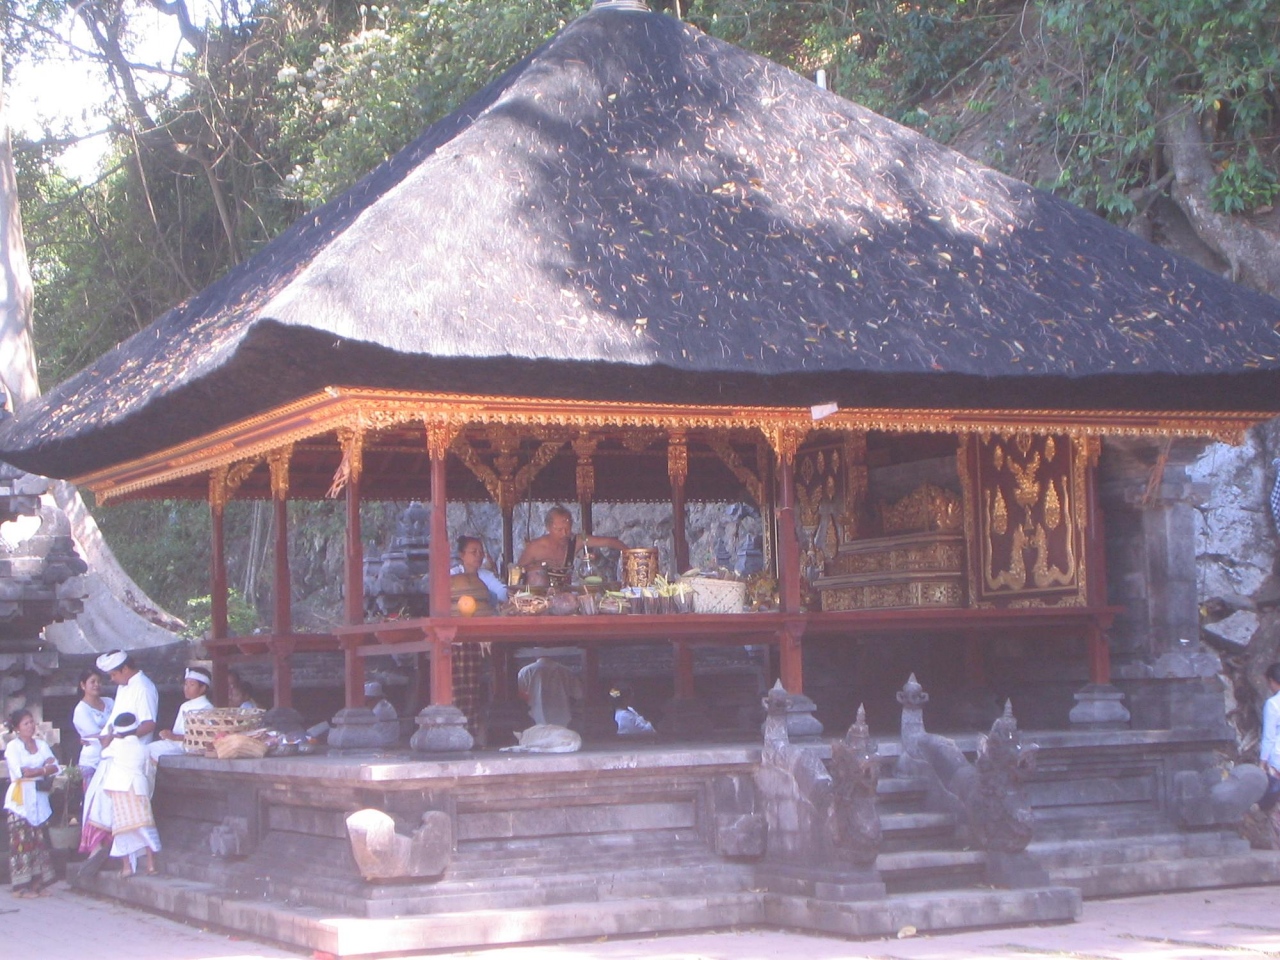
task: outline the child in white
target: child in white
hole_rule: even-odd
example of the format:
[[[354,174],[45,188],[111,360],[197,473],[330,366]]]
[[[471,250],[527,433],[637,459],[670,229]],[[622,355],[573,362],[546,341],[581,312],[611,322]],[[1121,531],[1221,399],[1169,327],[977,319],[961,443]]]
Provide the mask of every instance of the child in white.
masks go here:
[[[151,761],[146,747],[136,735],[138,720],[133,714],[118,715],[115,721],[114,739],[103,749],[103,757],[113,761],[103,774],[103,788],[111,800],[113,841],[111,849],[111,856],[125,859],[121,871],[121,877],[132,877],[137,869],[138,853],[145,853],[146,874],[156,874],[154,853],[161,849],[160,838],[155,826],[150,800],[152,782],[147,768]]]

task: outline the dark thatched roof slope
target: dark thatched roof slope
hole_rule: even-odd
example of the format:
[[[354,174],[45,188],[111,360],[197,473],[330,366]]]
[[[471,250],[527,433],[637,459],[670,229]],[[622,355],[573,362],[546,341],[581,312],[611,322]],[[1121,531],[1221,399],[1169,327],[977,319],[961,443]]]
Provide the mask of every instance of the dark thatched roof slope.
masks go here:
[[[1043,192],[1038,192],[818,88],[796,74],[663,15],[602,7],[592,10],[338,199],[304,218],[247,262],[47,395],[0,438],[0,456],[37,473],[72,476],[151,452],[330,385],[595,398],[779,404],[837,400],[847,405],[1241,410],[1280,404],[1280,303],[1226,282]]]

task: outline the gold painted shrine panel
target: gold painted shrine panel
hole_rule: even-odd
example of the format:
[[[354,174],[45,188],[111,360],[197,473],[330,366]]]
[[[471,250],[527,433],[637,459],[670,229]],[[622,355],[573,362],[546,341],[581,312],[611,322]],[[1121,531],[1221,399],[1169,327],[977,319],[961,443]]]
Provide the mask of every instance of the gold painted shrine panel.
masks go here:
[[[979,607],[1083,606],[1087,598],[1086,557],[1088,451],[1086,442],[1066,436],[1021,433],[970,435],[963,440],[959,465],[966,498],[965,525],[970,557],[969,572],[970,604]]]

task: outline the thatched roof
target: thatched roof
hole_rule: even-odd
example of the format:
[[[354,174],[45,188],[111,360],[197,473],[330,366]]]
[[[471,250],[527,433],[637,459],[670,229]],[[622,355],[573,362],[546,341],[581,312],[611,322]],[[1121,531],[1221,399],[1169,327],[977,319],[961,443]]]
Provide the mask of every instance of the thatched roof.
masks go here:
[[[593,9],[339,198],[301,220],[245,263],[42,398],[0,437],[0,457],[45,475],[77,475],[178,443],[330,385],[597,399],[980,408],[1223,410],[1273,409],[1280,404],[1280,303],[1231,284],[1045,193],[994,172],[766,61],[667,16],[607,7]]]

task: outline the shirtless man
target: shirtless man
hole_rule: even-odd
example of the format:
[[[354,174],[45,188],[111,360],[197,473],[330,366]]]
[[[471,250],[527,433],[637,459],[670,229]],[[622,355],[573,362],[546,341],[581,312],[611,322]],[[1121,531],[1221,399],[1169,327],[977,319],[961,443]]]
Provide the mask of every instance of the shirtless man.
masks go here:
[[[573,519],[569,511],[560,504],[549,509],[545,517],[546,534],[530,541],[526,544],[517,563],[525,572],[529,586],[547,586],[548,580],[545,571],[548,567],[555,569],[568,569],[585,548],[606,548],[616,550],[626,550],[626,544],[616,538],[596,536],[575,536],[573,532]]]

